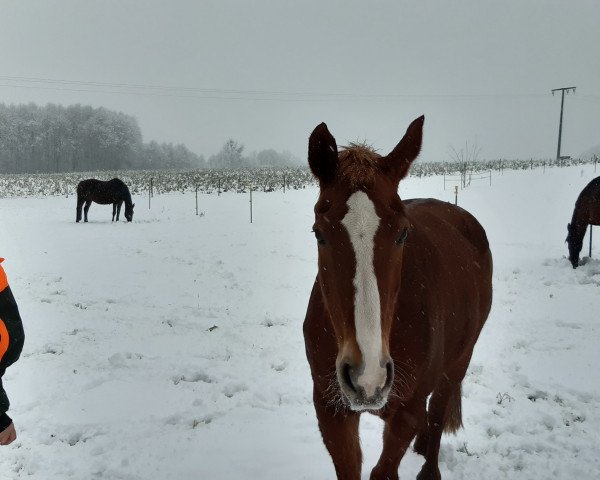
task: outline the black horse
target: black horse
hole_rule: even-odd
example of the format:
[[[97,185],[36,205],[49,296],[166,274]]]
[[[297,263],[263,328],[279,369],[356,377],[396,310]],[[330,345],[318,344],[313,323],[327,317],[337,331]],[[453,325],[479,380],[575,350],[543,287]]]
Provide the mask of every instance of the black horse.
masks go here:
[[[93,179],[82,180],[77,187],[77,196],[76,223],[81,220],[82,207],[85,203],[84,212],[84,222],[88,222],[88,211],[92,202],[100,204],[113,204],[113,210],[112,220],[119,220],[119,216],[122,204],[125,203],[125,217],[128,222],[132,221],[134,204],[132,202],[131,195],[128,188],[123,181],[117,178],[108,181],[104,181]]]
[[[590,182],[581,192],[576,201],[571,223],[568,224],[568,233],[566,241],[568,243],[569,259],[574,269],[579,265],[579,255],[582,248],[583,239],[588,225],[600,225],[600,176]]]

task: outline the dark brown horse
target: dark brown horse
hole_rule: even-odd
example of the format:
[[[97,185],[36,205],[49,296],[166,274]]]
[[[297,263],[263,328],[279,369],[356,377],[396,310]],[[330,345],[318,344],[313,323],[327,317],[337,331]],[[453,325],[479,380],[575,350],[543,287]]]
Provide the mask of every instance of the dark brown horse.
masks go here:
[[[442,431],[453,432],[461,426],[461,386],[477,339],[490,310],[492,297],[492,260],[485,231],[474,217],[459,207],[432,199],[401,200],[397,192],[399,183],[420,151],[424,116],[412,122],[402,140],[388,156],[380,156],[368,147],[354,144],[338,153],[335,140],[323,123],[310,136],[308,158],[309,164],[320,185],[320,195],[315,207],[314,231],[318,245],[318,272],[309,303],[304,326],[305,345],[314,385],[313,398],[321,434],[333,461],[338,479],[360,480],[362,459],[358,431],[360,413],[371,412],[385,421],[382,455],[370,475],[372,480],[397,479],[400,461],[415,436],[415,450],[427,458],[417,479],[440,479],[438,456]]]
[[[579,265],[579,255],[582,248],[583,241],[588,225],[600,225],[600,176],[590,182],[581,192],[576,201],[571,223],[567,225],[568,233],[566,241],[568,243],[569,259],[574,269]]]
[[[81,220],[83,206],[85,203],[84,212],[84,222],[88,222],[88,211],[92,202],[100,204],[113,204],[113,210],[112,221],[117,220],[118,222],[122,204],[125,203],[125,217],[128,222],[132,221],[134,206],[129,189],[120,179],[116,178],[108,181],[104,181],[93,179],[89,179],[80,181],[77,187],[76,223]]]

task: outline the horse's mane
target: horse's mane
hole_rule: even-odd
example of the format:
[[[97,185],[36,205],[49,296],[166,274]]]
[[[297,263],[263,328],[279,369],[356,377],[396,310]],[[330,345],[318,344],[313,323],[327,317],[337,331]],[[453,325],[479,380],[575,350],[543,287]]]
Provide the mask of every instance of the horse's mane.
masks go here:
[[[342,147],[339,153],[339,159],[338,172],[341,178],[348,183],[354,188],[360,186],[369,187],[373,185],[377,175],[381,170],[381,155],[378,154],[373,147],[365,143],[350,143],[349,145]]]

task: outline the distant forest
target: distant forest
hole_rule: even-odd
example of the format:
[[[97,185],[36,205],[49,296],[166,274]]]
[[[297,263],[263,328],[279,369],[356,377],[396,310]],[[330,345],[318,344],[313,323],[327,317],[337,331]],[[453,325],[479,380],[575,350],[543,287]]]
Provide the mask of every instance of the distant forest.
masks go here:
[[[287,152],[279,153],[268,149],[248,156],[241,155],[245,147],[232,139],[227,140],[219,153],[211,156],[207,162],[203,156],[190,151],[185,145],[154,142],[144,143],[139,125],[135,117],[103,108],[94,108],[90,106],[74,105],[67,107],[51,104],[42,107],[32,103],[25,105],[6,105],[0,103],[0,173],[31,173],[74,172],[131,169],[153,169],[242,168],[260,166],[283,166],[297,164],[297,159]]]

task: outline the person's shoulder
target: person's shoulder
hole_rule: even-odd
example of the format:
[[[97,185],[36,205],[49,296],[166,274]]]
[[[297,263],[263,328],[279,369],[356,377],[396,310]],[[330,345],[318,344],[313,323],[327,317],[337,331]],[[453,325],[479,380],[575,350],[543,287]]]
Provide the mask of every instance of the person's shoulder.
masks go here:
[[[8,282],[6,274],[2,266],[2,262],[4,261],[4,258],[0,257],[0,292],[7,288],[8,284]]]

